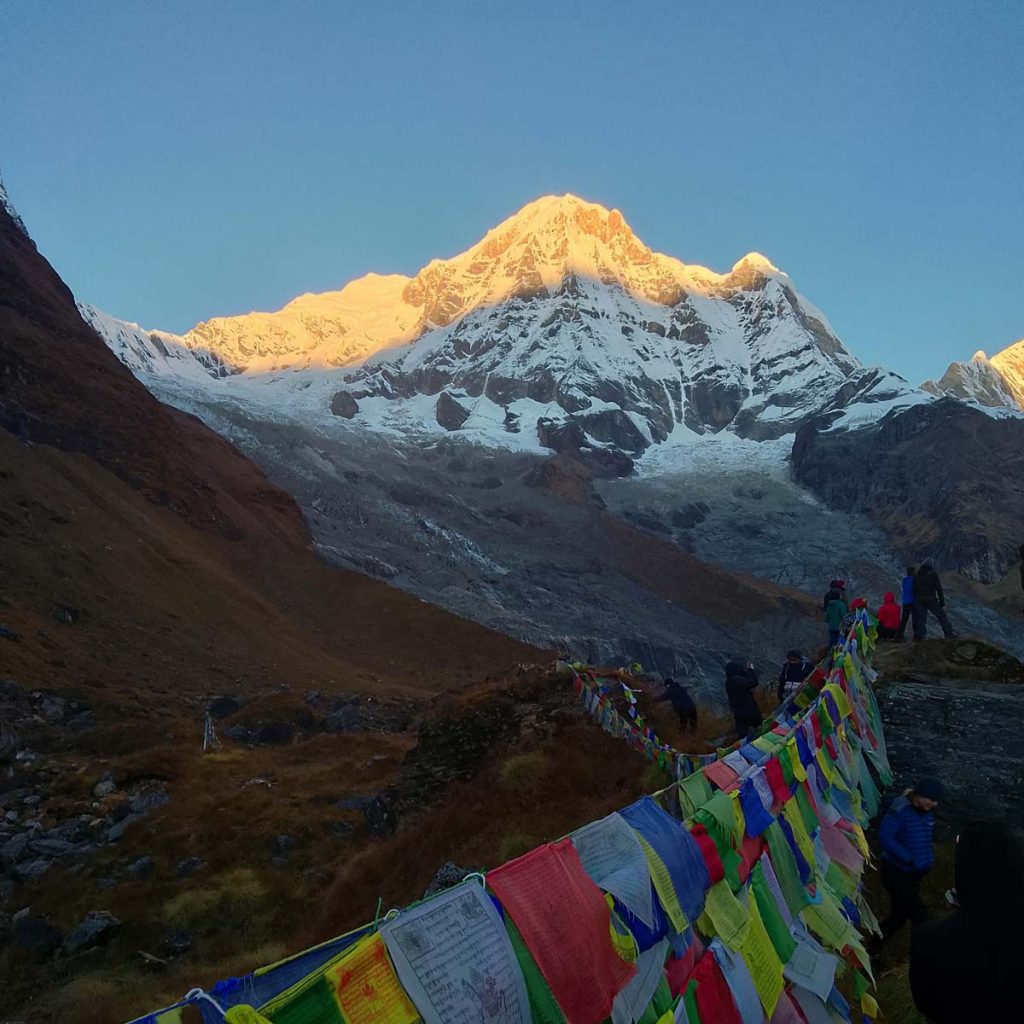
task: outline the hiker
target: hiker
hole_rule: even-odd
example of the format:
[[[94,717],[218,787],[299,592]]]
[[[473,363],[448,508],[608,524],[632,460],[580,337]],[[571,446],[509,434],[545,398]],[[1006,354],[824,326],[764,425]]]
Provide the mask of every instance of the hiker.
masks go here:
[[[813,670],[813,664],[801,654],[801,650],[792,649],[787,652],[786,661],[783,665],[778,681],[777,696],[780,704],[799,691],[807,677]]]
[[[893,592],[886,592],[882,604],[877,611],[878,627],[877,635],[879,640],[900,640],[901,610],[900,606],[896,604]]]
[[[830,580],[829,587],[823,598],[822,605],[823,612],[827,610],[829,604],[833,599],[845,597],[845,580],[839,579]]]
[[[1004,824],[997,822],[979,822],[967,826],[957,839],[954,873],[957,910],[948,918],[925,924],[913,931],[909,975],[914,1004],[934,1024],[973,1021],[1006,1021],[1020,1018],[1020,966],[1024,959],[1024,933],[1018,925],[1024,910],[1024,857],[1019,844]]]
[[[938,621],[945,636],[949,638],[955,635],[944,609],[945,601],[943,589],[938,575],[929,561],[924,561],[914,577],[913,588],[914,641],[926,640],[927,630],[927,618],[929,611]]]
[[[848,612],[848,608],[843,596],[844,591],[838,587],[834,593],[838,594],[829,601],[825,609],[825,618],[828,629],[828,645],[830,650],[838,643],[840,636],[842,623]]]
[[[679,725],[681,729],[691,729],[697,726],[697,708],[692,698],[683,684],[676,681],[671,677],[664,679],[665,692],[655,700],[670,702],[679,719]]]
[[[1018,553],[1021,559],[1020,572],[1021,583],[1022,591],[1024,591],[1024,544],[1022,544],[1019,549]]]
[[[913,613],[914,597],[913,586],[916,569],[912,566],[907,566],[906,573],[901,582],[901,599],[902,609],[899,634],[899,639],[904,640],[907,626],[911,619]]]
[[[762,724],[762,714],[754,696],[759,680],[751,661],[744,665],[735,657],[725,665],[727,698],[733,715],[738,739],[743,738]]]
[[[893,801],[883,819],[878,833],[883,853],[879,879],[889,895],[890,909],[888,916],[881,926],[883,942],[891,937],[908,919],[915,926],[927,920],[927,913],[919,895],[920,881],[933,865],[934,859],[932,836],[934,825],[934,811],[944,796],[944,787],[939,780],[926,776]]]

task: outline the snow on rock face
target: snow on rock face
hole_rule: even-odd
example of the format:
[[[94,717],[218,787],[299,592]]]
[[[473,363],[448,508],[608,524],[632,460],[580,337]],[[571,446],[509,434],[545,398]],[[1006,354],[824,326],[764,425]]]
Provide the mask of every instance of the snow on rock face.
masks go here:
[[[148,332],[133,323],[119,320],[86,303],[76,302],[83,320],[94,329],[124,364],[139,377],[171,377],[203,382],[207,379],[227,376],[231,371],[212,351],[190,348],[180,336],[158,331]]]
[[[920,385],[923,389],[937,396],[949,396],[990,408],[1024,408],[1024,340],[1002,352],[990,361],[984,351],[977,351],[969,362],[953,362],[938,381],[929,380]]]
[[[840,421],[844,395],[856,396],[862,408],[894,401],[893,387],[910,403],[932,398],[892,376],[881,398],[877,381],[866,387],[861,366],[844,347],[822,313],[796,292],[789,277],[758,253],[749,253],[723,275],[652,251],[636,237],[621,214],[567,194],[532,201],[460,256],[431,262],[413,277],[369,275],[336,292],[300,296],[277,312],[210,319],[180,337],[146,332],[95,313],[84,313],[128,365],[143,375],[200,378],[231,375],[216,387],[247,389],[270,407],[310,410],[310,396],[325,392],[322,416],[342,405],[368,427],[401,422],[428,432],[438,429],[437,395],[459,393],[465,434],[535,448],[554,423],[573,426],[557,436],[638,455],[650,446],[725,432],[753,440],[779,439],[827,408]],[[348,390],[354,403],[341,403],[339,392]]]

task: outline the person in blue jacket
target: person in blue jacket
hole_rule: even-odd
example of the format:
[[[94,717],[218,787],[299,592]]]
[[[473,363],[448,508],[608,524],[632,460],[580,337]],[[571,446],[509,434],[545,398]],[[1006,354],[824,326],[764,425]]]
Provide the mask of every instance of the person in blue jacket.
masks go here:
[[[914,600],[913,585],[916,571],[914,566],[908,566],[901,583],[902,590],[901,597],[902,612],[899,630],[899,640],[905,640],[906,628],[912,617]]]
[[[927,777],[918,781],[915,786],[893,801],[883,819],[879,832],[882,850],[881,881],[890,898],[890,913],[881,926],[883,941],[895,934],[908,919],[915,926],[927,920],[927,913],[919,895],[920,881],[933,865],[934,855],[932,840],[934,825],[934,811],[944,797],[944,787],[938,779]]]

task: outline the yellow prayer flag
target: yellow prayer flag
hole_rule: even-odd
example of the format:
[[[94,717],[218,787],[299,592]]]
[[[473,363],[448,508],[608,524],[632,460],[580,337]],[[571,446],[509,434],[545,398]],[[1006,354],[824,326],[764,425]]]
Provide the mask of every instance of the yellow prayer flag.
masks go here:
[[[383,941],[376,933],[354,945],[351,952],[325,972],[325,977],[335,996],[347,1024],[415,1024],[421,1018],[398,981]]]
[[[748,926],[748,915],[744,907],[733,893],[727,881],[723,879],[708,888],[703,916],[710,925],[710,929],[704,929],[706,934],[718,935],[730,950],[739,951]]]
[[[642,835],[636,833],[647,860],[649,873],[660,901],[675,930],[681,934],[690,924],[681,906],[666,865]]]
[[[877,1002],[871,994],[865,991],[861,996],[861,1009],[868,1017],[875,1018],[879,1012],[879,1006]]]
[[[226,1024],[271,1024],[271,1022],[250,1005],[240,1004],[230,1008],[225,1012],[224,1017]],[[161,1016],[158,1020],[158,1024],[171,1024]],[[178,1019],[180,1023],[180,1010]]]
[[[735,823],[732,844],[735,849],[739,849],[743,842],[745,835],[745,818],[739,798],[739,788],[732,790],[729,795],[733,808]]]
[[[796,780],[801,782],[807,780],[807,775],[806,770],[800,759],[799,750],[795,736],[791,736],[786,743],[786,749],[790,759],[794,776]]]
[[[783,965],[763,923],[756,902],[748,889],[746,897],[746,907],[749,917],[749,922],[740,951],[751,975],[759,998],[768,1018],[772,1017],[784,987],[783,974]]]

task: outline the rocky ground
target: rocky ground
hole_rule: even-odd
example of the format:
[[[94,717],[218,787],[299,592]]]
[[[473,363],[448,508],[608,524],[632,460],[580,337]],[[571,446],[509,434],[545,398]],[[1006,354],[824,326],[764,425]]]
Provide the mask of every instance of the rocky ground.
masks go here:
[[[11,681],[3,685],[4,741],[0,781],[0,971],[13,981],[5,996],[13,1013],[20,1006],[25,1020],[105,1021],[128,1018],[176,997],[189,987],[232,976],[372,918],[378,895],[386,905],[404,905],[435,884],[449,884],[469,868],[488,868],[622,805],[666,780],[626,745],[603,734],[581,711],[569,681],[538,669],[527,670],[424,703],[274,694],[245,701],[225,694],[208,704],[220,742],[212,752],[202,752],[202,717],[161,719],[162,742],[120,750],[95,750],[105,715],[53,693],[27,692]]]

